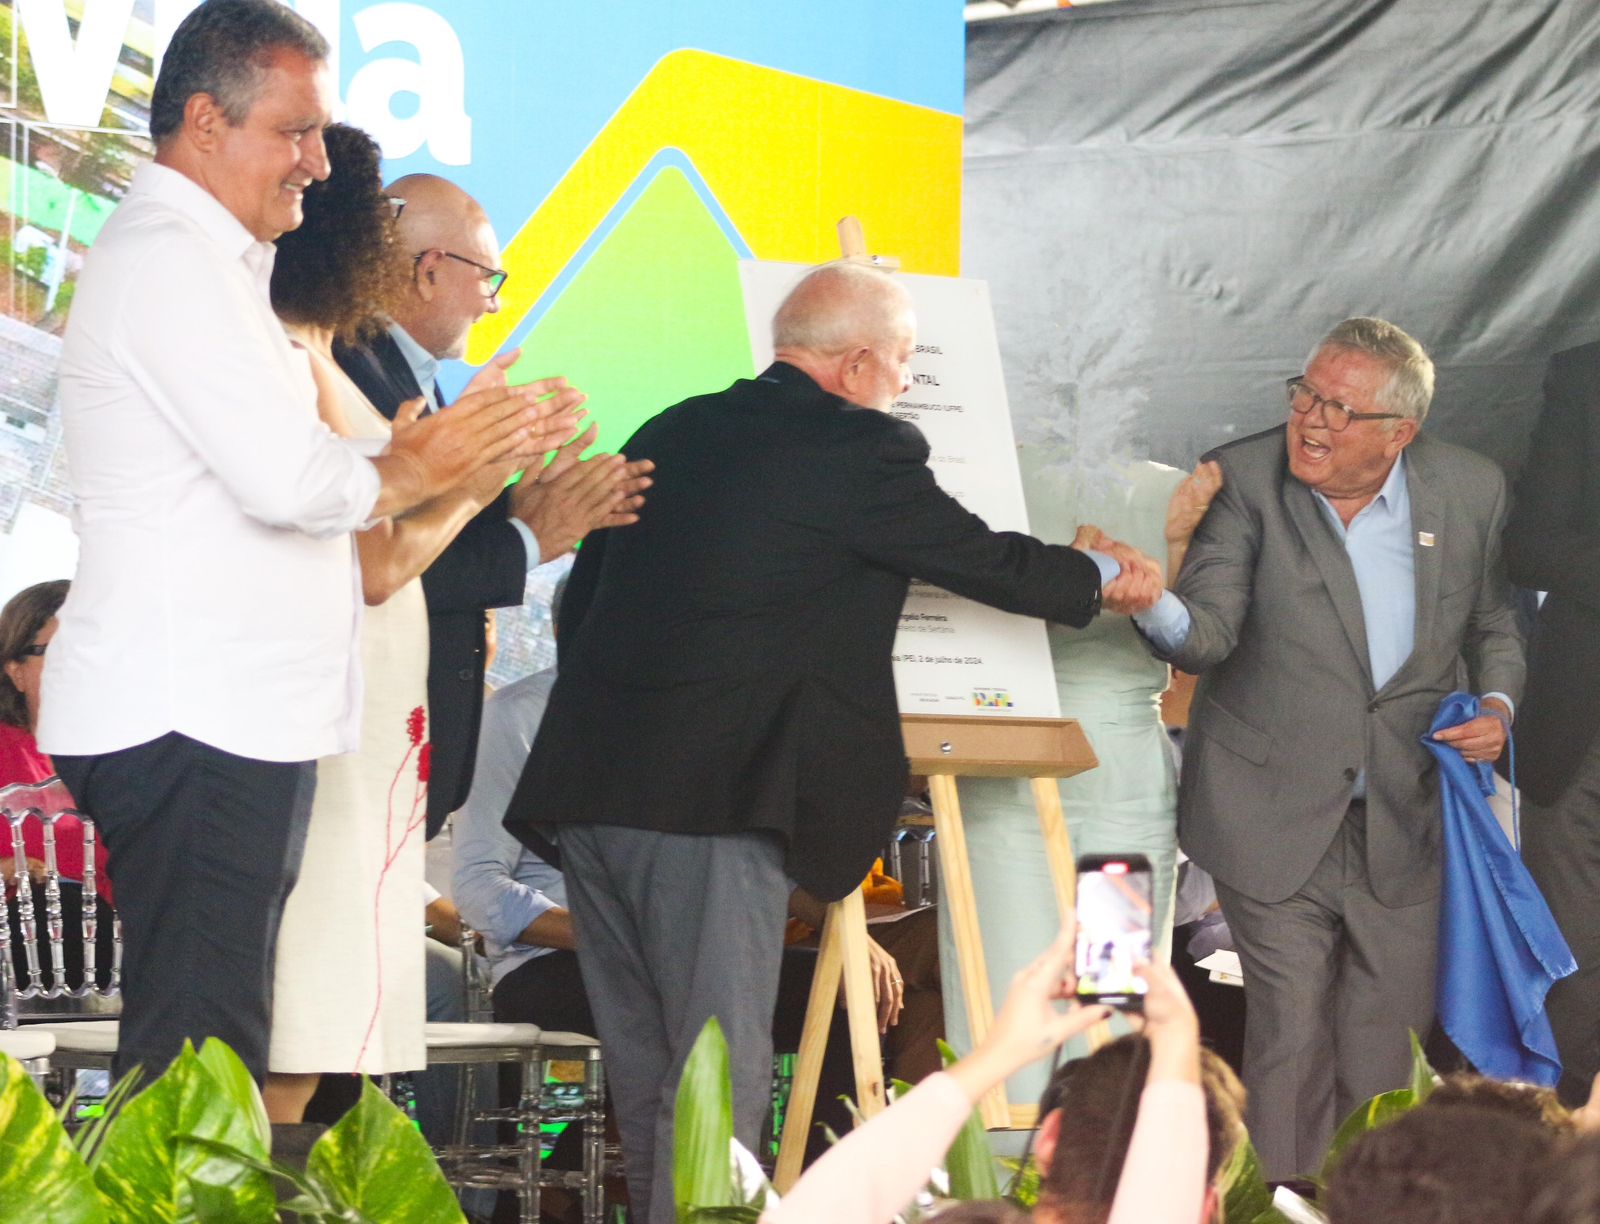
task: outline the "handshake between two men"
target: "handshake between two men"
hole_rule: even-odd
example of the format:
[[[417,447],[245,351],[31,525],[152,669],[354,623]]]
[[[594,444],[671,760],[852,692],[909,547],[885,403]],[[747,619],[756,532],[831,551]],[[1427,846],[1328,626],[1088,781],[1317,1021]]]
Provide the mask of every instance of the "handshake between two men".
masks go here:
[[[1073,548],[1098,552],[1110,557],[1118,563],[1120,571],[1115,578],[1103,586],[1101,600],[1103,610],[1120,615],[1131,615],[1148,610],[1156,603],[1166,586],[1160,566],[1155,560],[1131,546],[1112,539],[1097,527],[1086,524],[1080,526],[1072,543]]]

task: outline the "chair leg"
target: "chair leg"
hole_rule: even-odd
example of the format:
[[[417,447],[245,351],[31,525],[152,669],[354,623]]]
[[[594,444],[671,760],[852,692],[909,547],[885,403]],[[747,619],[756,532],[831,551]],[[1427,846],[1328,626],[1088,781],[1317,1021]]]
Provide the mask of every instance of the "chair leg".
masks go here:
[[[585,1062],[585,1107],[583,1115],[583,1172],[582,1209],[584,1224],[603,1224],[604,1209],[605,1157],[605,1086],[603,1064],[599,1058],[590,1058]]]
[[[529,1053],[521,1063],[522,1081],[518,1112],[519,1116],[520,1151],[518,1161],[520,1185],[517,1192],[519,1205],[519,1224],[538,1224],[541,1206],[542,1102],[546,1063],[543,1053],[536,1050]]]
[[[469,1131],[476,1106],[477,1078],[480,1064],[470,1063],[457,1068],[457,1091],[456,1112],[451,1141],[455,1147],[465,1147],[468,1142]]]

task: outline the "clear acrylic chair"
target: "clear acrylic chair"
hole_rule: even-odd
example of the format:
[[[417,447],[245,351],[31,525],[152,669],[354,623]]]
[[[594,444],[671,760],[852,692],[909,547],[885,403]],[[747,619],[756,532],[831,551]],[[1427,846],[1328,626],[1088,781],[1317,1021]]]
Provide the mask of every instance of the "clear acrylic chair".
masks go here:
[[[93,820],[70,806],[70,797],[58,779],[52,777],[40,783],[0,786],[0,835],[9,830],[10,849],[15,873],[16,945],[9,916],[0,925],[0,1029],[15,1029],[34,1014],[102,1014],[114,1010],[120,990],[122,940],[119,920],[112,916],[112,952],[109,976],[102,986],[98,964],[100,927],[95,859],[96,833]],[[76,984],[68,976],[68,931],[62,903],[62,876],[59,865],[57,825],[68,815],[81,822],[84,861],[78,934],[81,938],[82,972]],[[42,827],[43,879],[35,883],[29,873],[24,828],[30,820]],[[34,892],[43,893],[42,916]]]
[[[453,1143],[435,1150],[447,1179],[458,1189],[508,1190],[517,1194],[520,1224],[537,1224],[543,1189],[558,1187],[579,1192],[584,1224],[603,1224],[606,1165],[604,1068],[598,1040],[586,1035],[542,1030],[534,1024],[494,1023],[488,981],[481,961],[473,954],[476,933],[463,930],[463,983],[470,1020],[464,1023],[431,1023],[426,1026],[427,1064],[464,1066]],[[582,1170],[572,1171],[543,1168],[543,1127],[556,1122],[582,1127]],[[476,1104],[477,1077],[505,1063],[518,1066],[521,1087],[515,1105],[481,1110]],[[579,1062],[583,1068],[581,1087],[545,1083],[552,1062]],[[471,1142],[475,1123],[510,1128],[515,1136],[511,1141]]]

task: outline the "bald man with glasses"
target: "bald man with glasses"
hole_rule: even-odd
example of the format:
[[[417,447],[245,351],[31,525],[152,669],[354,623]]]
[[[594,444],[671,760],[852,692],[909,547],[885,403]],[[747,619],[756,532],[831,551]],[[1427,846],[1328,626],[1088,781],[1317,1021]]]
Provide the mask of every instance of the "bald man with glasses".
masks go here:
[[[527,474],[470,522],[423,575],[430,622],[429,711],[433,747],[426,831],[431,838],[469,794],[482,708],[486,649],[486,611],[521,605],[529,571],[567,556],[590,530],[633,523],[650,466],[603,454],[581,461],[578,456],[595,438],[592,427],[567,446],[545,471]],[[481,205],[458,186],[434,175],[418,174],[401,177],[388,188],[413,269],[409,289],[393,308],[389,328],[367,343],[335,346],[337,362],[379,410],[392,419],[400,404],[421,396],[431,413],[447,406],[437,380],[442,361],[463,358],[471,327],[486,314],[496,313],[508,273],[498,267],[499,251],[494,229]],[[506,366],[517,357],[515,350],[495,360]]]

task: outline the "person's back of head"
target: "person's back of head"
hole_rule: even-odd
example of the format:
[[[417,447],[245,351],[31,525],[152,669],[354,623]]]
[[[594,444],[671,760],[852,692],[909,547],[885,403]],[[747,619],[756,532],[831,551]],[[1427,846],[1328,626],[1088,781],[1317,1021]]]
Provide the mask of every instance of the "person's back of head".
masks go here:
[[[1533,1180],[1537,1188],[1533,1193],[1529,1207],[1519,1224],[1600,1224],[1600,1134],[1586,1134],[1569,1143],[1559,1145]]]
[[[775,358],[802,370],[826,392],[862,406],[886,411],[910,384],[909,363],[914,349],[916,321],[909,292],[885,270],[842,260],[815,268],[787,295],[774,316],[772,333]]]
[[[1149,1045],[1141,1036],[1128,1035],[1109,1043],[1085,1058],[1066,1063],[1053,1076],[1040,1102],[1041,1127],[1036,1143],[1040,1173],[1040,1197],[1035,1216],[1059,1224],[1102,1224],[1108,1219],[1135,1124],[1149,1062]],[[1208,1148],[1206,1182],[1214,1191],[1219,1176],[1245,1135],[1243,1116],[1245,1092],[1236,1074],[1219,1056],[1204,1047],[1201,1051],[1201,1078],[1205,1101]],[[1207,1193],[1207,1219],[1215,1212],[1215,1193]]]
[[[328,179],[308,185],[304,193],[304,223],[279,237],[270,284],[273,309],[286,322],[328,329],[343,338],[359,338],[377,329],[407,284],[408,266],[398,242],[392,205],[381,183],[381,149],[368,133],[345,124],[332,124],[323,134],[332,168]]]
[[[1331,1224],[1521,1224],[1541,1167],[1559,1143],[1557,1135],[1542,1123],[1509,1115],[1502,1109],[1466,1104],[1415,1110],[1362,1136],[1345,1150],[1328,1181],[1323,1201]]]
[[[1498,1080],[1467,1072],[1456,1072],[1445,1076],[1421,1107],[1425,1109],[1452,1108],[1466,1105],[1496,1110],[1546,1126],[1560,1133],[1570,1133],[1574,1127],[1572,1114],[1559,1100],[1553,1089],[1536,1085]]]

